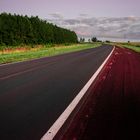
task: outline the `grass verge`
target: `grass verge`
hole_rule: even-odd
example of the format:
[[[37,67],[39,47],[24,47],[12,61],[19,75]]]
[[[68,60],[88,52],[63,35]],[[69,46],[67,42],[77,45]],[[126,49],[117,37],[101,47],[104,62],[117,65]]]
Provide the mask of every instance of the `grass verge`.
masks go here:
[[[11,51],[6,52],[2,51],[0,53],[0,64],[15,62],[23,61],[27,60],[31,60],[32,59],[44,57],[48,56],[52,56],[66,53],[71,52],[72,52],[88,49],[97,47],[101,45],[101,43],[96,43],[92,44],[79,44],[67,46],[56,46],[48,48],[44,47],[39,47],[35,49],[28,50],[24,49],[20,50],[17,51],[17,50],[11,52]]]
[[[139,42],[135,42],[133,43],[116,43],[114,44],[113,42],[113,45],[117,45],[118,46],[127,48],[135,51],[136,52],[140,53],[140,43]]]

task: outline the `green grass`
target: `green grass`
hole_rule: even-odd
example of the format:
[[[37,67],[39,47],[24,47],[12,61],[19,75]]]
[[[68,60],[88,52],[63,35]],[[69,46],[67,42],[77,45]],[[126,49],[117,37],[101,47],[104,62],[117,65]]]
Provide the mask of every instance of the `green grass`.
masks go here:
[[[140,53],[140,43],[119,43],[115,44],[121,47],[124,47],[135,51],[136,52]]]
[[[123,47],[134,50],[135,52],[139,52],[140,54],[140,47],[138,47],[131,45],[123,45]]]
[[[96,43],[92,44],[80,44],[76,45],[64,46],[55,47],[47,48],[43,47],[38,49],[39,50],[30,50],[23,52],[14,52],[5,54],[3,53],[0,54],[0,62],[1,64],[4,63],[18,62],[21,61],[29,60],[37,58],[39,58],[47,56],[52,56],[66,53],[71,52],[72,52],[88,49],[97,47],[101,45],[101,43]]]

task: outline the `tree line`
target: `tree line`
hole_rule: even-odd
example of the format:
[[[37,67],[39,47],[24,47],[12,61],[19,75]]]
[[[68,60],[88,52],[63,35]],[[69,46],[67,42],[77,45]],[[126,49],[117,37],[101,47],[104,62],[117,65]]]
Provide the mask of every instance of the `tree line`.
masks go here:
[[[23,44],[27,44],[25,45],[32,44],[45,44],[50,43],[54,44],[69,43],[77,43],[77,37],[76,33],[67,29],[62,28],[47,22],[46,20],[42,20],[38,18],[38,16],[35,17],[31,16],[32,17],[17,15],[15,14],[13,15],[5,13],[1,13],[0,16],[0,45],[7,46],[17,46]]]
[[[97,37],[93,37],[90,39],[88,39],[88,42],[102,42],[102,41],[97,39]],[[81,37],[79,41],[82,43],[86,42],[85,41],[85,38],[83,38]]]

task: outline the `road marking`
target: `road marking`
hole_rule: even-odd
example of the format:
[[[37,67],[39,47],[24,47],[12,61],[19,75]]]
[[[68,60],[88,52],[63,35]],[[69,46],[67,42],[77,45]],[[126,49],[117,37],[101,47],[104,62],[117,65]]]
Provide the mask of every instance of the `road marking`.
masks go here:
[[[114,46],[111,52],[102,64],[98,69],[93,75],[91,78],[82,89],[78,94],[69,105],[59,117],[55,122],[45,134],[41,139],[42,140],[53,140],[53,139],[56,135],[65,122],[68,118],[72,112],[78,104],[87,91],[98,75],[102,69],[105,65],[108,60],[112,54],[115,48],[115,46]]]
[[[58,61],[59,58],[61,61],[61,57],[57,58],[54,58],[52,63],[52,61],[46,62],[48,63],[43,63],[43,66],[39,66],[38,68],[38,65],[33,66],[35,67],[27,68],[26,70],[17,72],[16,73],[12,73],[8,75],[4,76],[0,76],[0,80],[5,80],[9,78],[11,78],[15,76],[16,76],[29,72],[42,68],[49,64],[55,64],[56,60]],[[41,58],[37,58],[32,60],[28,60],[19,62],[15,62],[6,64],[0,64],[0,67],[8,65],[16,64],[21,63],[27,62],[31,62],[41,59],[46,58],[48,57],[43,57]],[[61,56],[64,54],[60,55],[55,55],[57,56]],[[99,50],[97,50],[93,53],[95,53]],[[66,54],[65,52],[64,56]],[[71,53],[66,53],[69,54]],[[86,55],[88,54],[83,54]]]
[[[38,67],[39,66],[36,66],[32,68],[30,68],[27,70],[22,71],[5,76],[1,77],[0,76],[0,80],[3,80],[14,77],[15,76],[16,76],[27,73],[28,72],[33,72],[38,69],[46,67],[46,64],[48,66],[52,65],[56,63],[56,61],[52,62],[49,62],[43,65]]]

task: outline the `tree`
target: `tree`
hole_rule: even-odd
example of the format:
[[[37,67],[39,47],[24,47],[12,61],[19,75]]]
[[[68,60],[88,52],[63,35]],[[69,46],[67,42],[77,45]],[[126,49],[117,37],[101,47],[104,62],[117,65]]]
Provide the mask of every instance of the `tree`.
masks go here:
[[[2,45],[4,44],[8,46],[10,45],[11,46],[23,44],[27,45],[30,44],[37,44],[56,43],[77,43],[78,41],[76,33],[67,29],[62,28],[47,22],[47,21],[39,19],[37,16],[35,17],[22,16],[14,14],[14,15],[9,14],[5,13],[1,13],[3,14],[0,14],[0,45]]]
[[[106,43],[110,43],[110,41],[108,40],[106,40]]]
[[[80,42],[82,43],[85,42],[85,38],[80,38]]]
[[[97,42],[97,38],[96,37],[92,37],[91,41],[92,39],[92,42]]]
[[[89,38],[88,40],[89,44],[91,41]]]

